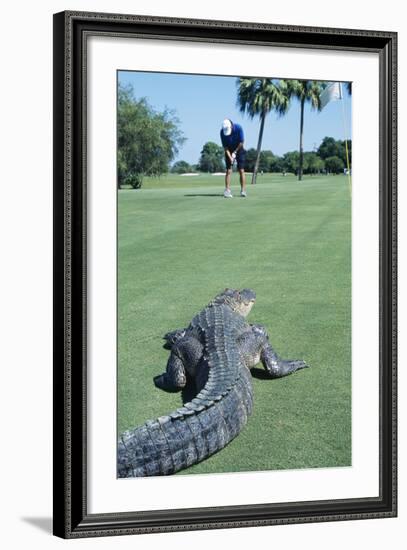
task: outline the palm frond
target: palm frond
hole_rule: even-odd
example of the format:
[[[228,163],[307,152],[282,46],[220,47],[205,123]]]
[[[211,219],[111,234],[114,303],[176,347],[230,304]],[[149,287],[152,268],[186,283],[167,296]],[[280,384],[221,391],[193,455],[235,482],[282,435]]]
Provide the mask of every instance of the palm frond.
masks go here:
[[[246,114],[251,118],[263,113],[267,113],[273,110],[280,114],[285,113],[289,105],[290,99],[284,86],[281,86],[278,80],[266,78],[242,78],[237,79],[237,87],[238,91],[237,98],[237,105],[241,112]]]

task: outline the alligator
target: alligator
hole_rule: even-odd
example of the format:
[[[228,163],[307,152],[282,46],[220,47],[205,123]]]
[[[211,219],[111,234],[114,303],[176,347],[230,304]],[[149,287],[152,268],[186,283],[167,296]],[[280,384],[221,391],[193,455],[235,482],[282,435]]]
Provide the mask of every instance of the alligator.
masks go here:
[[[225,289],[194,317],[188,327],[171,331],[164,336],[164,347],[171,351],[165,372],[153,379],[157,388],[170,392],[190,390],[191,399],[185,401],[183,405],[174,411],[121,434],[118,444],[117,473],[119,478],[169,475],[202,461],[222,449],[240,433],[252,411],[253,405],[253,393],[250,370],[261,361],[270,378],[277,378],[285,376],[308,366],[303,360],[282,360],[271,346],[267,331],[262,325],[248,323],[246,319],[257,297],[252,289],[237,290]]]

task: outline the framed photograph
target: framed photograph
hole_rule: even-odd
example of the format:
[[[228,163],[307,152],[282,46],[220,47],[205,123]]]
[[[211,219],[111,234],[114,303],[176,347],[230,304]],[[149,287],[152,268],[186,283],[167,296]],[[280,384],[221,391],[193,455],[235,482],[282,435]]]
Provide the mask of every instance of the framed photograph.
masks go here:
[[[66,538],[391,517],[397,515],[396,370],[396,257],[396,33],[358,30],[76,12],[54,14],[54,535]]]

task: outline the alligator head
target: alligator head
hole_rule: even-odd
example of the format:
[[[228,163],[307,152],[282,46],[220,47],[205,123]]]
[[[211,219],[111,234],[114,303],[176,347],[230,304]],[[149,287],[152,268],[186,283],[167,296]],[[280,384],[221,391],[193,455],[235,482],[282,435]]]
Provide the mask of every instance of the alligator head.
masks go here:
[[[255,302],[256,296],[255,292],[250,289],[246,289],[238,290],[226,288],[223,292],[216,296],[212,302],[208,305],[213,305],[226,304],[234,311],[245,317],[248,315]]]

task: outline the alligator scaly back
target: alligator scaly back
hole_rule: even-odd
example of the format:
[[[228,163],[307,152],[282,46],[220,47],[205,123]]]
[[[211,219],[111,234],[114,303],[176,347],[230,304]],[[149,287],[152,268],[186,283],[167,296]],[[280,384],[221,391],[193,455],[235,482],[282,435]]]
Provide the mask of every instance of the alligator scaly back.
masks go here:
[[[118,477],[156,476],[172,474],[199,462],[205,459],[223,448],[240,433],[252,411],[253,399],[251,376],[243,361],[236,344],[237,335],[246,324],[245,319],[225,305],[214,303],[202,310],[192,321],[190,326],[201,333],[204,346],[204,358],[207,362],[209,373],[206,384],[196,397],[168,415],[151,420],[136,428],[124,432],[121,436],[118,447]]]

